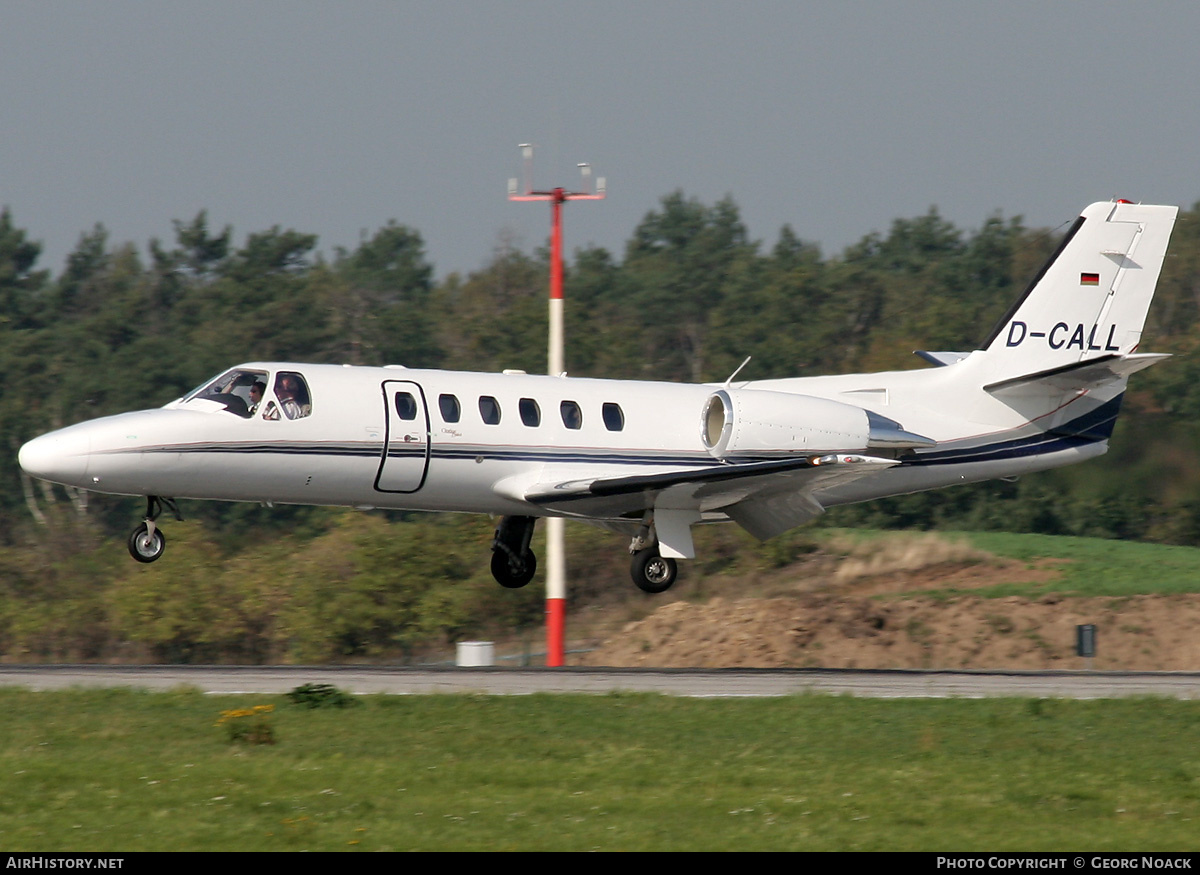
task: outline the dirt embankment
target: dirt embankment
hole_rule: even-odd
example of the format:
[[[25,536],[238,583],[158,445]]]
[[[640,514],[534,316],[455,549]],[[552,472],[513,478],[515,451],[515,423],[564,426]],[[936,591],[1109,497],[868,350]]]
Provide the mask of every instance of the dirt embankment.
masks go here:
[[[1018,567],[1023,582],[1037,575],[1050,582],[1061,573],[1061,563],[1045,559],[1033,568],[927,539],[903,549],[910,555],[888,555],[887,548],[864,557],[851,555],[827,561],[819,574],[810,574],[823,560],[815,559],[802,590],[788,592],[779,580],[756,597],[718,597],[702,602],[672,601],[611,634],[593,651],[580,655],[575,664],[615,666],[703,667],[967,668],[994,669],[1200,670],[1200,594],[1106,598],[1024,597],[980,598],[969,591],[1010,581]],[[1089,623],[1097,626],[1097,656],[1088,662],[1075,655],[1076,625]],[[960,594],[947,598],[918,594],[939,588]]]

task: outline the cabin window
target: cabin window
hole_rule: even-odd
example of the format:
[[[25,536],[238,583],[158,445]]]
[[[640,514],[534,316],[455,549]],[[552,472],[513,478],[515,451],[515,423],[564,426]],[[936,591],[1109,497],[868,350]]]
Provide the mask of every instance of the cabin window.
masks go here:
[[[540,410],[539,406],[535,400],[530,398],[522,398],[519,402],[519,410],[522,422],[527,426],[532,427],[536,427],[540,425]]]
[[[624,416],[621,407],[616,403],[609,402],[602,405],[602,416],[604,424],[609,431],[619,432],[623,430],[624,422]]]
[[[236,368],[221,375],[198,388],[184,398],[184,403],[197,398],[221,404],[225,411],[243,418],[249,418],[255,415],[261,405],[267,385],[268,375],[266,371]]]
[[[459,402],[456,396],[452,394],[441,394],[439,397],[439,407],[442,418],[446,423],[455,423],[459,422],[461,415],[461,410]]]
[[[401,420],[410,421],[416,419],[418,410],[416,398],[409,392],[397,392],[395,396],[395,406],[397,414]]]
[[[481,396],[479,399],[479,408],[482,419],[485,424],[494,425],[499,424],[501,416],[501,409],[497,400],[491,396]]]
[[[287,419],[299,419],[309,416],[312,410],[311,397],[305,380],[299,373],[282,371],[277,374],[275,379],[274,392],[279,404],[279,408]]]
[[[583,420],[581,411],[579,405],[573,401],[563,401],[560,405],[560,411],[564,425],[569,429],[577,430],[582,427]]]

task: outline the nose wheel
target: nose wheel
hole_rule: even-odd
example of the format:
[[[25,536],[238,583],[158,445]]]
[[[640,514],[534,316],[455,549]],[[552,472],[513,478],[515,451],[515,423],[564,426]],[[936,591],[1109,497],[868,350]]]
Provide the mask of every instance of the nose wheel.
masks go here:
[[[151,531],[152,520],[141,524],[133,530],[128,539],[128,546],[130,554],[136,561],[143,563],[150,563],[155,561],[164,553],[166,540],[162,530],[156,527]]]
[[[131,532],[128,541],[128,547],[131,557],[142,563],[150,563],[156,561],[165,551],[166,538],[161,529],[157,527],[155,521],[165,508],[170,510],[178,521],[184,520],[174,500],[157,496],[147,496],[147,507],[145,520]]]

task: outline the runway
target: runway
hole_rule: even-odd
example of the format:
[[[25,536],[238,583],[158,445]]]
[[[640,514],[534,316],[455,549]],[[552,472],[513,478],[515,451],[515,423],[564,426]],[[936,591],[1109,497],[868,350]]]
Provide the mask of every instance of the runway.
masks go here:
[[[1200,672],[980,671],[795,669],[723,669],[471,668],[422,668],[365,666],[168,666],[0,665],[0,686],[16,686],[34,690],[51,690],[75,687],[135,687],[162,691],[186,685],[210,693],[280,694],[307,683],[331,684],[352,693],[409,695],[457,693],[499,695],[638,692],[694,697],[763,697],[808,694],[852,695],[875,698],[1016,697],[1091,699],[1139,696],[1200,700]]]

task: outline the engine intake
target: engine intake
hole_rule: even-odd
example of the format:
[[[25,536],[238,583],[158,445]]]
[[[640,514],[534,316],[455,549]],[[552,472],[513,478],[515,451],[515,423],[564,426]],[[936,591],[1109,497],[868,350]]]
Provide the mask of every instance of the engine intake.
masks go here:
[[[906,431],[896,421],[856,406],[818,397],[765,390],[741,389],[719,389],[707,399],[701,416],[701,437],[706,449],[717,459],[771,456],[796,453],[816,454],[872,448],[889,449],[936,446],[936,441]]]

